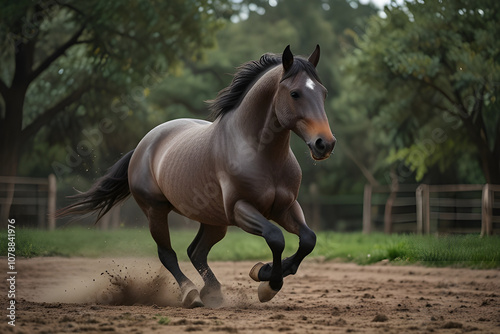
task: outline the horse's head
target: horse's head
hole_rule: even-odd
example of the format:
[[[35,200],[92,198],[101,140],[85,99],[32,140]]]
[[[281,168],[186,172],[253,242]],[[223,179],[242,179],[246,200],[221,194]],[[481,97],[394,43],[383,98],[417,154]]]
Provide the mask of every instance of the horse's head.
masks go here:
[[[336,140],[331,131],[324,108],[324,104],[327,92],[317,76],[316,69],[319,60],[320,52],[319,45],[307,60],[299,57],[294,58],[288,45],[282,54],[283,73],[275,99],[275,110],[277,118],[282,126],[293,131],[301,138],[305,141],[309,148],[312,156],[316,160],[322,160],[328,158],[333,150]]]

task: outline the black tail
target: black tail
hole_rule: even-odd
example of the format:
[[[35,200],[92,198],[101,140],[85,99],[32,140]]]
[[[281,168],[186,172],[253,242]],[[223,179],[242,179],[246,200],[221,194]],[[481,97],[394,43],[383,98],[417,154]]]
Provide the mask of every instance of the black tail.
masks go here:
[[[69,197],[69,198],[78,200],[77,202],[57,211],[56,217],[60,217],[79,214],[87,214],[97,212],[98,214],[96,222],[100,220],[113,206],[126,199],[130,194],[128,179],[128,168],[134,149],[125,155],[109,169],[107,173],[96,182],[88,191]]]

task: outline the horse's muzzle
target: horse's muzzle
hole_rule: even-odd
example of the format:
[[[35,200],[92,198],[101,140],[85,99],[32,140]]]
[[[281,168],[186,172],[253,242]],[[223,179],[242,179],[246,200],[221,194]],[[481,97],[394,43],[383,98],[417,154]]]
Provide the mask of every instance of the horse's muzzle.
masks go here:
[[[332,152],[335,146],[336,142],[336,138],[332,137],[329,141],[321,137],[319,137],[312,141],[307,143],[310,150],[312,156],[314,160],[323,160],[328,158]]]

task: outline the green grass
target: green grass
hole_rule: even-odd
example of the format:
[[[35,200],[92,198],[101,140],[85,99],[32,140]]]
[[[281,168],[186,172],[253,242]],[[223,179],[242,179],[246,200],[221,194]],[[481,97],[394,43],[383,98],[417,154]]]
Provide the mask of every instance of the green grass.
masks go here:
[[[171,321],[169,317],[162,317],[158,320],[158,324],[163,325],[168,325],[170,322]]]
[[[496,236],[482,238],[477,235],[461,235],[439,236],[395,235],[350,233],[320,232],[318,236],[316,248],[309,257],[323,258],[329,261],[333,259],[361,264],[369,264],[385,260],[398,264],[419,264],[431,266],[455,266],[477,268],[500,268],[500,237]],[[128,229],[124,228],[112,231],[102,231],[91,228],[65,228],[52,231],[29,229],[17,229],[16,234],[16,255],[24,257],[45,256],[79,256],[83,257],[122,256],[156,256],[156,245],[151,237],[147,228]],[[209,256],[209,261],[271,260],[271,252],[263,239],[232,228],[221,242],[214,246]],[[193,230],[173,230],[171,234],[172,244],[180,261],[188,261],[186,249],[197,233]],[[285,232],[286,247],[284,257],[292,255],[298,247],[298,237]],[[5,232],[0,232],[0,255],[7,256],[7,236]]]
[[[324,256],[328,259],[343,259],[360,264],[368,264],[386,260],[396,264],[420,264],[428,266],[449,266],[479,268],[500,268],[500,236],[481,237],[477,234],[436,236],[430,235],[395,235],[375,234],[365,235],[360,233],[342,234],[328,232],[319,234],[316,248],[312,255]]]

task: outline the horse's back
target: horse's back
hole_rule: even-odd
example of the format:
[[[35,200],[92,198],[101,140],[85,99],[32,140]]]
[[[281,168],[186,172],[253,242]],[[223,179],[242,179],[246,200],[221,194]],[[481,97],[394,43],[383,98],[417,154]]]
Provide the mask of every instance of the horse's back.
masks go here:
[[[165,142],[170,141],[174,139],[179,136],[181,136],[187,131],[189,131],[199,127],[206,127],[212,123],[207,121],[196,119],[186,119],[178,119],[169,121],[159,125],[151,130],[150,132],[145,135],[136,148],[141,149],[143,145],[145,149],[154,150],[159,145],[161,145]]]

